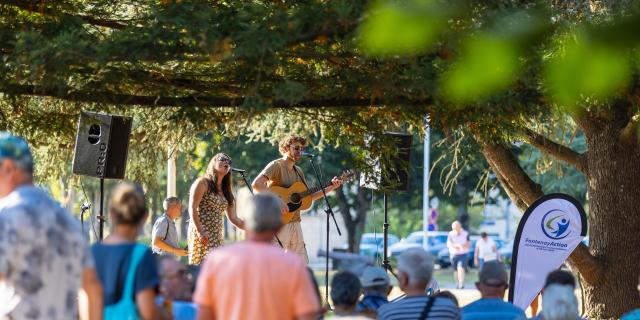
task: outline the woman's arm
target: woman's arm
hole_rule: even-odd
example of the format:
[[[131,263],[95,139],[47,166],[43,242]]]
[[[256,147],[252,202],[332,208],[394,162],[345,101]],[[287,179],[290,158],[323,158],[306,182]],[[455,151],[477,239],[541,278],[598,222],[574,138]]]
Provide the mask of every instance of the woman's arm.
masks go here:
[[[79,311],[80,319],[86,320],[103,319],[103,290],[95,269],[92,267],[90,268],[85,268],[82,273],[82,287],[79,294]]]
[[[226,215],[229,220],[233,225],[242,230],[244,230],[244,220],[240,219],[237,215],[235,211],[235,203],[234,205],[228,206],[226,208]]]
[[[204,231],[198,212],[198,207],[207,189],[206,181],[202,178],[198,178],[192,185],[190,189],[189,206],[189,214],[191,221],[193,221],[198,233],[202,235]]]

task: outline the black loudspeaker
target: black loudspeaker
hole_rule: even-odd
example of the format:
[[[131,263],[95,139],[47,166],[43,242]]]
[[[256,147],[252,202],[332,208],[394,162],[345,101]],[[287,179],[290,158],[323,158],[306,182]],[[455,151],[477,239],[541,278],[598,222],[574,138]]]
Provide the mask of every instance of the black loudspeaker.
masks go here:
[[[73,163],[73,173],[76,174],[108,179],[120,179],[124,178],[128,153],[129,138],[131,131],[132,119],[128,117],[83,111],[79,119]]]
[[[394,140],[396,154],[386,163],[382,161],[382,166],[380,159],[372,160],[373,173],[362,176],[361,183],[362,186],[373,189],[382,189],[386,191],[407,191],[409,186],[409,171],[412,140],[413,136],[409,134],[401,133],[393,133],[389,132],[384,135]]]

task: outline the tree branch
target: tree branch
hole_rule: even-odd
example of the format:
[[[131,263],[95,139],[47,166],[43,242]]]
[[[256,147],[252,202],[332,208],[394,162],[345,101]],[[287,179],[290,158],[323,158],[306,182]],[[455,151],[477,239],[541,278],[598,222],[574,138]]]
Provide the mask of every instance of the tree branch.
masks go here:
[[[526,127],[523,132],[529,143],[540,150],[552,156],[573,166],[584,174],[586,175],[588,167],[584,155],[577,152],[566,146],[560,144]]]
[[[520,199],[529,205],[540,197],[544,195],[541,186],[533,181],[519,164],[513,153],[509,150],[505,144],[499,143],[488,143],[481,141],[482,152],[494,171],[502,176],[507,184]]]
[[[1,0],[0,4],[10,5],[29,12],[36,13],[54,17],[63,15],[80,19],[85,22],[92,25],[110,28],[115,29],[124,29],[126,25],[114,20],[107,20],[99,19],[89,16],[77,15],[73,15],[59,11],[53,9],[44,5],[41,5],[39,1],[38,4],[30,3],[26,1],[16,0]]]
[[[586,282],[591,285],[595,285],[602,279],[603,271],[602,264],[590,253],[588,248],[585,244],[581,242],[571,254],[569,257],[569,261],[570,261],[573,267],[577,268],[582,278]]]
[[[507,193],[514,203],[523,211],[537,199],[543,196],[542,188],[532,180],[521,167],[513,154],[504,144],[488,143],[484,142],[476,136],[476,140],[480,142],[482,146],[482,151],[489,164],[497,175],[498,178]],[[601,278],[603,265],[591,254],[586,246],[581,243],[572,253],[569,258],[571,262],[577,269],[585,281],[590,284],[594,284]]]
[[[81,91],[74,91],[70,88],[59,88],[53,89],[27,85],[6,85],[0,87],[0,92],[10,95],[23,95],[44,96],[79,102],[103,103],[117,105],[133,105],[153,107],[235,107],[243,105],[245,97],[203,96],[185,96],[179,97],[157,96],[147,96],[120,94],[106,91],[99,92]],[[427,105],[432,103],[431,99],[421,100],[414,100],[403,97],[395,97],[391,99],[348,97],[316,99],[308,99],[293,103],[278,100],[270,102],[270,106],[276,108],[288,108],[301,107],[305,108],[328,107],[368,107],[374,105],[388,104],[409,105]]]

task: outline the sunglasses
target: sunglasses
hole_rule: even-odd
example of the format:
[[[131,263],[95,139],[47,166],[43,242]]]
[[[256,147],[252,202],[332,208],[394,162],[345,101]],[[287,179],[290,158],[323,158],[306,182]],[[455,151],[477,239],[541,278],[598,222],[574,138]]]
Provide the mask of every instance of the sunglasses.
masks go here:
[[[289,146],[292,148],[297,151],[304,151],[305,147],[303,146]]]
[[[217,160],[221,162],[226,162],[230,165],[234,162],[230,159],[225,157],[221,157]]]

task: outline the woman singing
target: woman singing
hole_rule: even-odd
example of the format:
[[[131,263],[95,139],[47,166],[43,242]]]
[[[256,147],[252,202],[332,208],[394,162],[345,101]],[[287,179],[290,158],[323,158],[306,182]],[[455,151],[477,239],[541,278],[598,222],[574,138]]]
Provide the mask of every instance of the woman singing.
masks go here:
[[[231,160],[229,156],[223,153],[217,153],[209,163],[204,176],[197,179],[192,185],[190,190],[189,207],[190,220],[188,232],[189,254],[189,264],[199,266],[210,250],[223,245],[224,233],[223,214],[226,214],[230,222],[240,229],[244,229],[244,221],[237,217],[234,210],[234,199],[231,188]]]

